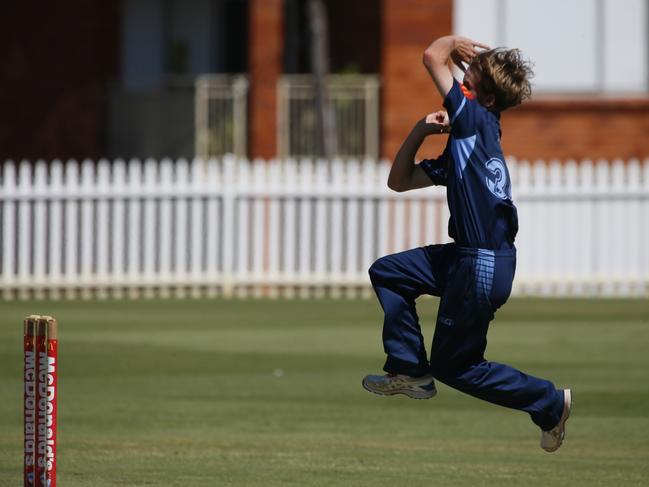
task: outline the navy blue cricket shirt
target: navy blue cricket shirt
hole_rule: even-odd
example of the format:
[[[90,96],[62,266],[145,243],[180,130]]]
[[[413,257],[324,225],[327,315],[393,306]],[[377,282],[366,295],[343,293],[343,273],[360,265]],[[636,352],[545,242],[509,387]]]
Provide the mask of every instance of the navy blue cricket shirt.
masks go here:
[[[513,248],[518,226],[517,211],[511,196],[511,182],[500,144],[500,128],[499,113],[490,112],[476,100],[465,98],[457,79],[444,100],[444,106],[448,113],[451,126],[451,132],[443,153],[439,158],[422,160],[420,166],[435,184],[447,186],[447,199],[450,211],[449,235],[459,246],[495,250],[501,250]]]

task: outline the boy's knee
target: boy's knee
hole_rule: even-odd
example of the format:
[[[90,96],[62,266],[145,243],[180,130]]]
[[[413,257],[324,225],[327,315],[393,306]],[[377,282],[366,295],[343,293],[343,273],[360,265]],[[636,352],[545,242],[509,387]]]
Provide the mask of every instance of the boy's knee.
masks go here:
[[[374,283],[382,278],[385,272],[386,268],[386,261],[387,257],[381,257],[372,264],[368,270],[368,272],[371,282]]]
[[[431,371],[434,377],[446,383],[455,381],[459,377],[476,367],[488,366],[487,362],[477,354],[465,355],[458,355],[454,353],[447,353],[438,350],[436,353],[431,353],[430,365]]]

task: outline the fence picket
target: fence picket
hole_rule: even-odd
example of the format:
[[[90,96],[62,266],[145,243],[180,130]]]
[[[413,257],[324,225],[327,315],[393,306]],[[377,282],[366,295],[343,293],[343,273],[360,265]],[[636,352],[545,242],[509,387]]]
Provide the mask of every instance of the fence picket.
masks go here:
[[[430,193],[430,197],[423,202],[424,210],[423,220],[424,222],[424,239],[426,245],[440,243],[436,236],[436,228],[438,225],[438,216],[436,210],[438,198],[436,188],[431,188]]]
[[[363,183],[362,194],[363,198],[361,219],[362,229],[361,238],[362,236],[362,256],[360,265],[361,270],[369,268],[375,257],[374,246],[376,238],[374,233],[375,225],[375,212],[374,195],[376,188],[376,164],[371,160],[367,159],[363,161],[362,170],[362,179]]]
[[[649,213],[649,198],[645,198],[641,204],[641,208],[640,212],[642,216],[641,220],[634,223],[640,227],[642,233],[639,245],[642,250],[642,259],[639,264],[639,268],[641,269],[642,281],[639,285],[640,291],[645,296],[649,291],[649,250],[649,225],[647,221]],[[642,194],[649,195],[649,159],[645,159],[643,163],[642,176]]]
[[[47,190],[47,169],[45,161],[39,160],[35,166],[33,188],[33,194],[39,198],[34,201],[34,218],[33,241],[33,265],[32,278],[36,287],[37,297],[43,297],[42,287],[46,282],[46,264],[47,242],[47,232],[46,201],[45,197]]]
[[[18,192],[20,196],[20,200],[18,204],[18,243],[16,247],[18,255],[17,260],[18,264],[17,269],[18,280],[21,285],[20,292],[22,296],[25,291],[22,286],[28,281],[30,270],[32,247],[32,223],[30,201],[26,198],[31,194],[32,180],[32,176],[31,165],[26,161],[21,161],[19,168]]]
[[[65,201],[64,219],[65,225],[65,237],[64,241],[65,247],[65,273],[67,286],[66,291],[68,297],[72,297],[76,295],[75,285],[79,284],[78,266],[79,244],[79,225],[78,210],[79,184],[79,170],[77,162],[72,160],[67,162],[65,169],[65,192],[69,195]]]
[[[191,226],[189,273],[190,271],[192,286],[191,293],[193,297],[200,297],[203,277],[203,241],[204,237],[203,212],[203,200],[200,195],[205,190],[203,182],[206,174],[203,160],[195,159],[191,162],[190,173],[190,184],[192,196],[190,200],[190,228]]]
[[[405,195],[399,194],[393,202],[392,210],[392,237],[393,241],[391,253],[400,252],[407,249],[406,219],[408,218],[408,208],[406,205]]]
[[[172,207],[173,203],[172,196],[174,188],[174,173],[173,162],[169,159],[163,159],[160,164],[160,174],[159,187],[161,195],[160,200],[159,239],[158,249],[159,251],[159,279],[163,282],[168,282],[172,280],[172,248],[174,235],[173,224],[173,216]],[[161,294],[166,295],[165,290]]]
[[[563,247],[563,241],[562,228],[565,228],[566,218],[565,212],[562,211],[560,198],[563,187],[563,169],[560,161],[556,160],[552,160],[547,168],[548,174],[547,185],[545,191],[551,197],[547,204],[547,208],[544,212],[549,230],[548,235],[549,238],[545,249],[540,249],[543,253],[544,257],[545,267],[549,272],[549,281],[544,287],[544,293],[549,296],[554,288],[560,293],[565,293],[565,282],[560,279],[560,275],[565,267],[565,259],[566,253]]]
[[[63,166],[61,161],[55,159],[50,166],[50,171],[49,192],[52,198],[49,205],[49,233],[48,237],[49,247],[49,261],[48,284],[50,288],[50,297],[55,298],[59,298],[59,287],[64,280],[63,273],[63,257],[62,253],[63,249],[63,208],[61,198],[57,197],[63,194]]]
[[[513,198],[514,202],[517,207],[519,226],[519,230],[516,237],[515,242],[517,249],[517,279],[520,285],[519,290],[524,294],[529,292],[529,283],[532,275],[531,270],[533,256],[529,250],[528,242],[530,238],[530,232],[527,226],[533,226],[535,223],[532,219],[533,204],[527,199],[531,193],[533,178],[532,170],[531,166],[527,160],[523,160],[518,163],[519,167],[517,172],[518,178],[517,184],[512,187]]]
[[[146,297],[153,297],[153,286],[156,282],[156,228],[157,226],[156,203],[155,195],[158,182],[158,168],[157,161],[148,158],[144,163],[144,174],[143,191],[142,195],[144,199],[143,242],[144,246],[143,261],[143,265],[144,281],[148,284],[145,288],[144,292]]]
[[[641,266],[643,249],[641,246],[641,236],[642,228],[648,226],[642,224],[642,202],[637,200],[628,200],[624,211],[626,215],[625,230],[628,232],[626,240],[628,249],[624,256],[624,267],[621,271],[620,278],[624,286],[625,277],[628,276],[630,281],[628,284],[627,292],[631,295],[636,296],[640,294],[641,270]],[[642,177],[640,164],[637,159],[631,159],[626,167],[626,179],[623,183],[622,191],[628,190],[631,193],[637,193],[641,191]],[[646,214],[644,218],[649,218]]]
[[[358,197],[361,190],[359,178],[359,161],[352,159],[347,162],[346,168],[347,192],[349,196],[347,200],[346,217],[346,278],[348,282],[353,283],[357,280],[359,269],[358,261],[359,229],[359,211]]]
[[[377,257],[386,255],[390,253],[390,224],[389,220],[390,216],[390,208],[391,200],[388,198],[392,195],[387,187],[387,181],[390,169],[390,165],[388,161],[384,160],[379,163],[378,180],[378,190],[381,197],[378,204],[378,219],[377,223],[378,231],[378,246]]]
[[[98,164],[97,173],[96,193],[99,199],[97,203],[96,238],[97,249],[95,282],[99,284],[101,292],[98,294],[102,297],[106,297],[105,286],[107,280],[108,272],[109,255],[108,251],[109,235],[109,200],[106,196],[110,190],[110,168],[108,160],[100,160]],[[113,227],[112,231],[116,231]]]
[[[122,160],[117,160],[113,163],[112,172],[112,178],[111,183],[116,192],[112,207],[112,219],[111,232],[112,236],[111,249],[111,273],[110,282],[113,294],[117,297],[121,297],[122,293],[121,285],[125,282],[126,269],[125,264],[126,260],[125,231],[127,219],[126,212],[126,198],[125,194],[127,189],[126,172],[126,163]]]
[[[176,164],[176,186],[180,194],[176,201],[175,210],[174,249],[174,274],[177,281],[182,283],[186,282],[187,278],[188,255],[187,253],[189,233],[188,230],[188,200],[187,196],[188,191],[189,171],[188,162],[184,159],[179,159]],[[185,287],[181,285],[174,288],[176,296],[183,297],[185,292]]]
[[[92,275],[94,236],[94,198],[95,194],[94,187],[94,162],[89,160],[84,160],[81,165],[80,203],[81,205],[81,225],[79,237],[81,281],[82,285],[80,290],[82,297],[86,299],[90,297],[88,288],[92,283],[93,276]]]
[[[311,223],[312,219],[311,215],[312,203],[311,201],[313,188],[313,162],[309,159],[303,159],[300,163],[299,179],[300,189],[300,194],[305,195],[301,198],[300,205],[300,218],[298,234],[299,234],[299,254],[298,273],[300,284],[303,285],[300,290],[302,296],[306,297],[309,296],[309,291],[306,287],[309,283],[308,279],[311,272]]]
[[[220,210],[221,206],[221,202],[218,196],[222,191],[220,170],[222,166],[216,159],[209,159],[207,167],[207,180],[208,196],[206,206],[206,280],[208,284],[208,295],[213,296],[216,292],[216,286],[219,276],[219,257],[222,246],[222,242],[220,238],[222,231]]]
[[[250,216],[248,198],[241,198],[236,200],[238,204],[237,223],[238,230],[237,249],[237,264],[236,268],[238,276],[237,279],[239,283],[247,284],[249,281],[249,250],[250,240],[248,237]],[[250,163],[246,160],[240,160],[237,165],[238,171],[238,175],[237,186],[235,194],[241,193],[250,187]],[[245,292],[245,287],[239,289],[239,295],[243,297]]]
[[[412,248],[422,246],[421,237],[421,228],[422,224],[421,213],[421,204],[420,200],[414,198],[409,201],[408,225],[409,227],[407,248]]]
[[[591,195],[595,192],[594,180],[595,176],[594,165],[591,160],[585,160],[580,163],[579,168],[579,189],[576,194],[583,195],[587,195],[582,198],[579,208],[579,219],[582,224],[579,236],[579,242],[589,243],[582,246],[577,245],[576,247],[580,262],[580,289],[584,294],[589,295],[593,294],[597,288],[593,284],[596,277],[593,262],[596,257],[593,242],[596,237],[595,234],[596,225],[595,218],[595,198]]]
[[[314,251],[315,271],[314,278],[315,284],[324,284],[326,280],[327,248],[327,236],[330,232],[328,227],[327,216],[327,202],[323,194],[329,186],[327,161],[321,159],[316,161],[315,184],[319,195],[316,199],[315,207],[314,238]]]
[[[558,161],[561,172],[560,193],[557,199],[557,210],[560,216],[560,220],[556,225],[556,230],[558,237],[557,245],[560,250],[560,256],[559,263],[555,271],[558,284],[553,292],[574,293],[577,286],[576,273],[578,262],[575,246],[566,246],[565,242],[569,239],[574,242],[580,238],[578,231],[579,225],[579,219],[578,206],[580,202],[576,200],[566,201],[562,203],[561,198],[569,192],[573,195],[577,190],[577,165],[575,161],[569,160],[564,163]]]
[[[261,296],[261,290],[259,286],[263,280],[265,255],[268,240],[267,229],[265,225],[266,219],[266,201],[263,195],[266,193],[266,189],[267,167],[266,162],[260,159],[256,159],[253,163],[253,180],[252,185],[254,192],[252,199],[253,203],[253,231],[251,236],[252,242],[252,280],[255,284],[254,289],[255,296]]]
[[[235,239],[235,220],[236,202],[235,204],[236,190],[238,189],[235,170],[236,168],[236,159],[231,154],[223,159],[222,202],[223,215],[222,238],[223,251],[222,270],[223,274],[222,283],[222,288],[224,296],[231,297],[234,289],[234,284],[235,244],[238,243]]]
[[[331,267],[329,277],[332,280],[340,281],[342,279],[343,267],[343,204],[345,197],[339,198],[334,198],[331,204],[331,230],[329,233],[329,243]],[[332,166],[331,185],[332,191],[339,191],[346,197],[349,194],[346,187],[345,170],[344,161],[338,158],[332,161]]]
[[[619,238],[627,232],[628,218],[630,215],[628,211],[629,207],[628,203],[617,198],[624,193],[625,189],[626,170],[624,162],[619,159],[615,159],[610,167],[611,179],[611,183],[608,190],[615,199],[611,202],[610,209],[611,220],[609,224],[609,249],[617,248],[618,250],[614,252],[607,251],[607,258],[610,263],[610,278],[616,290],[624,294],[628,294],[628,288],[626,283],[622,282],[622,274],[625,270],[625,260],[630,254],[629,238]]]
[[[532,217],[528,223],[532,224],[528,227],[529,235],[527,250],[532,254],[530,261],[532,278],[530,284],[530,290],[535,293],[546,295],[549,290],[551,278],[548,272],[547,259],[548,252],[544,244],[547,240],[542,233],[544,228],[546,232],[551,229],[549,214],[546,210],[535,203],[532,207]],[[548,189],[547,184],[547,168],[545,162],[538,160],[534,162],[532,169],[533,177],[533,183],[530,193],[533,197],[537,198],[541,195],[547,194]]]
[[[281,245],[280,208],[281,203],[278,197],[271,197],[269,204],[268,232],[268,254],[267,279],[271,282],[280,282],[280,247]],[[280,164],[277,159],[270,160],[268,171],[268,189],[271,195],[281,194],[281,185]],[[277,296],[276,288],[273,291],[273,297]]]
[[[610,236],[607,225],[602,222],[610,222],[612,216],[608,210],[607,205],[603,203],[600,197],[608,192],[610,185],[610,178],[608,161],[600,160],[596,162],[595,173],[595,193],[598,197],[595,204],[595,223],[596,221],[595,240],[595,278],[597,287],[602,289],[604,295],[609,296],[612,291],[612,286],[609,280],[610,276],[609,271],[609,262],[607,259],[607,252]]]
[[[142,183],[141,179],[142,173],[141,162],[136,159],[130,161],[128,169],[128,182],[129,186],[128,191],[128,228],[127,232],[128,238],[128,272],[130,284],[129,295],[132,297],[138,297],[139,291],[136,284],[139,284],[140,272],[141,232],[140,223],[141,219],[140,212],[141,207]]]
[[[284,173],[283,180],[286,197],[284,202],[283,229],[282,247],[283,251],[282,256],[283,282],[287,283],[294,284],[296,279],[296,232],[295,228],[296,224],[296,194],[298,190],[298,185],[297,178],[298,174],[297,164],[294,159],[288,159],[283,163]],[[284,290],[284,297],[293,297],[293,285],[288,285]]]

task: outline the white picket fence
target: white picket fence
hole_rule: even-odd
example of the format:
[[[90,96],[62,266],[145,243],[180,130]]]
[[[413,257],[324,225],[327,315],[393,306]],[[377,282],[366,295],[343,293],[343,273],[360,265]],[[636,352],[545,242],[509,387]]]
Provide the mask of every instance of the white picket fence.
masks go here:
[[[206,161],[100,161],[4,164],[0,186],[1,252],[0,294],[4,297],[143,297],[177,295],[274,296],[371,296],[367,268],[380,256],[424,244],[448,242],[445,188],[430,188],[404,193],[391,192],[386,186],[389,164],[385,161],[248,161],[228,157]],[[569,296],[590,295],[648,296],[649,292],[649,161],[549,162],[510,162],[514,196],[519,212],[518,261],[514,292],[520,294]]]

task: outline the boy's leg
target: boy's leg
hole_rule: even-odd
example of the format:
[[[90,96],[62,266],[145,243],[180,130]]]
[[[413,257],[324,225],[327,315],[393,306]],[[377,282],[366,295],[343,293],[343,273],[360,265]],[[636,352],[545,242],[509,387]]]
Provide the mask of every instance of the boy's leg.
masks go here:
[[[549,381],[528,375],[510,366],[484,360],[488,327],[495,311],[505,302],[509,295],[515,267],[515,257],[487,251],[476,251],[468,254],[459,254],[450,271],[446,289],[442,297],[431,353],[431,366],[435,377],[446,384],[468,394],[499,405],[528,412],[534,422],[544,430],[551,430],[559,421],[563,411],[563,396]]]
[[[384,368],[385,372],[417,377],[430,373],[426,351],[417,313],[415,307],[415,299],[422,294],[441,295],[445,284],[448,258],[451,252],[451,245],[435,245],[415,249],[386,256],[377,260],[369,269],[370,278],[379,301],[385,313],[383,332],[384,350],[388,356]]]

